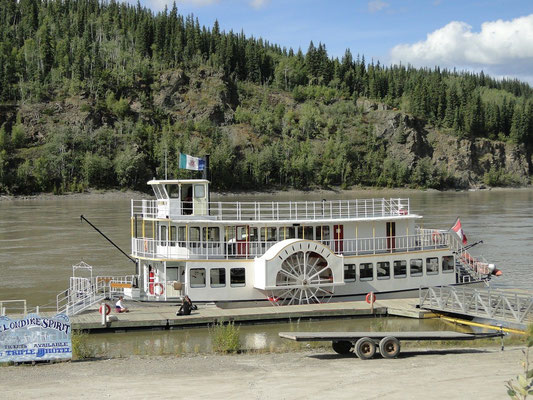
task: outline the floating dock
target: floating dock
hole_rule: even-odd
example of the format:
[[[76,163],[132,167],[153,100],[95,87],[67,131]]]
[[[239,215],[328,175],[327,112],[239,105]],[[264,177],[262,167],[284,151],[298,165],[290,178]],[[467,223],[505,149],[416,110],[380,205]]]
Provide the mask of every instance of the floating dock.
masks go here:
[[[203,327],[223,321],[230,321],[241,324],[253,324],[281,322],[299,319],[314,319],[347,318],[379,316],[398,316],[416,318],[422,318],[435,317],[433,313],[416,308],[419,299],[405,299],[383,300],[375,302],[373,309],[365,301],[345,302],[283,306],[271,306],[225,309],[212,305],[202,305],[189,316],[175,316],[179,306],[175,304],[167,305],[161,304],[137,302],[125,302],[131,312],[125,313],[116,313],[112,310],[110,321],[102,326],[102,317],[98,310],[98,306],[71,317],[72,328],[94,332],[107,330],[152,329],[175,329],[195,327]]]

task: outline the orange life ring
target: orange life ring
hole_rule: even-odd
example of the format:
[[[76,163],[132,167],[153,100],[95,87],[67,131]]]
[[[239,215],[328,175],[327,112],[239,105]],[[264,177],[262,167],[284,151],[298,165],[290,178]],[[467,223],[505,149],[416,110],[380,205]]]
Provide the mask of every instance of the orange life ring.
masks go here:
[[[157,295],[155,296],[160,296],[164,294],[164,287],[162,283],[155,283],[154,285],[153,283],[152,289],[153,293],[151,293]],[[156,287],[159,287],[160,289],[160,293],[156,293]]]
[[[365,300],[368,304],[372,304],[376,301],[376,297],[374,293],[372,292],[371,292],[367,294]]]
[[[110,314],[111,310],[111,307],[107,304],[105,304],[105,314],[106,316]],[[104,306],[102,304],[99,308],[99,312],[101,315],[103,311],[102,307]]]

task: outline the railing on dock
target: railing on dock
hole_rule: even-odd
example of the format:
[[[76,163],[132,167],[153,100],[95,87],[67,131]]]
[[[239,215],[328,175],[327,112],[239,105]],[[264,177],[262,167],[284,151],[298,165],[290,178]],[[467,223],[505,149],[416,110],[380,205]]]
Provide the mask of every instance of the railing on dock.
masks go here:
[[[113,283],[126,284],[132,285],[136,277],[133,275],[115,277],[111,276],[97,276],[93,278],[75,277],[70,277],[70,287],[64,291],[60,292],[56,297],[57,313],[65,313],[70,316],[75,315],[87,309],[106,298],[110,298],[117,295],[123,294],[123,287],[113,285]]]
[[[135,257],[178,259],[217,259],[246,258],[251,259],[262,256],[265,252],[279,241],[236,241],[232,238],[228,241],[190,241],[184,240],[164,241],[147,238],[132,238],[132,252]],[[351,255],[362,255],[392,253],[449,248],[451,235],[447,232],[426,230],[419,230],[417,234],[412,235],[338,240],[334,239],[322,240],[316,240],[327,246],[336,254]]]
[[[498,321],[517,323],[522,325],[526,325],[533,322],[533,293],[518,293],[505,290],[501,290],[488,288],[471,288],[452,286],[435,287],[421,288],[419,296],[420,308],[474,317],[485,318]]]
[[[291,220],[313,220],[336,219],[367,218],[401,216],[410,214],[410,204],[408,198],[374,199],[321,201],[297,202],[209,202],[209,217],[219,220],[238,221],[248,221],[259,220],[268,221]],[[165,200],[132,200],[131,207],[131,216],[145,218],[168,218],[172,219],[182,217],[180,199],[167,199]],[[186,216],[191,219],[191,214]]]
[[[19,299],[15,300],[1,300],[0,303],[0,316],[2,316],[6,315],[8,308],[9,307],[5,307],[6,302],[10,305],[12,304],[21,303],[22,308],[21,306],[14,308],[18,311],[21,310],[20,314],[25,315],[27,314],[27,302],[25,299],[17,300]],[[13,307],[10,307],[9,310],[13,310]]]

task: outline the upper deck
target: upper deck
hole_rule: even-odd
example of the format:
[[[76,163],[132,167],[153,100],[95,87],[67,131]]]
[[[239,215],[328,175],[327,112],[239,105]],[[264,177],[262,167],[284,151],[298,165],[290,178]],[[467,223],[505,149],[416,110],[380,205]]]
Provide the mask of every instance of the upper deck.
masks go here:
[[[271,202],[205,202],[196,207],[194,203],[187,203],[179,199],[163,198],[156,200],[132,200],[131,207],[131,216],[146,219],[169,219],[175,221],[206,220],[229,221],[294,221],[303,221],[365,219],[375,219],[397,217],[419,217],[410,213],[410,204],[408,198],[382,198],[368,199],[321,201]]]

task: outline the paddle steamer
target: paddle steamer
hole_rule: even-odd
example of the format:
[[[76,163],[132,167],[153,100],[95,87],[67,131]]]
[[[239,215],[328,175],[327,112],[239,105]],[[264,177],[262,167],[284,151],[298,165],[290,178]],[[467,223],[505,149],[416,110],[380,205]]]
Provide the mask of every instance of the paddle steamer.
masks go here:
[[[261,202],[210,202],[209,181],[205,179],[153,180],[148,182],[155,194],[156,200],[131,200],[131,217],[132,255],[138,262],[138,289],[125,294],[142,300],[173,301],[187,295],[195,301],[224,303],[239,302],[269,302],[280,305],[324,302],[331,300],[355,300],[373,292],[381,298],[400,297],[416,293],[419,287],[456,284],[484,284],[490,279],[495,267],[480,259],[471,257],[465,250],[455,232],[421,228],[417,223],[423,217],[411,212],[410,201],[406,198],[339,200],[333,201]]]

